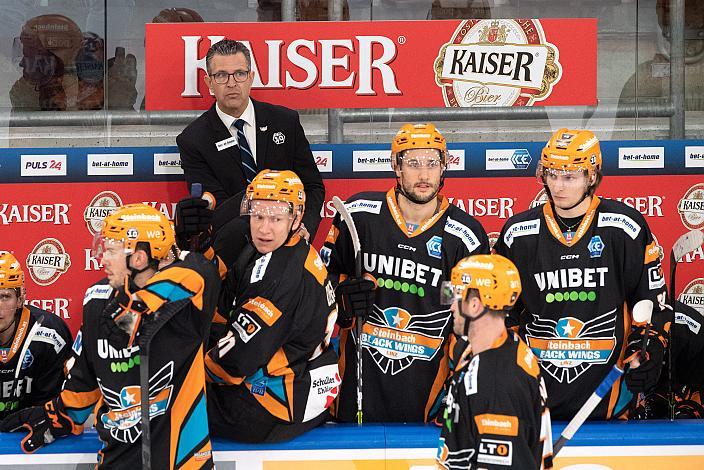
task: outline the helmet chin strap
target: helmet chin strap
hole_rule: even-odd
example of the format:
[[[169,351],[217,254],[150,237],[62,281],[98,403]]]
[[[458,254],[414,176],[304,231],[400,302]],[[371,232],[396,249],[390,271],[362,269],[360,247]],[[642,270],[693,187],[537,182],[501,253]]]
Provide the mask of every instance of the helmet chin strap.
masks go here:
[[[469,330],[471,322],[478,320],[488,313],[489,309],[484,305],[481,312],[476,316],[472,317],[465,313],[462,305],[464,301],[460,301],[459,306],[460,314],[465,320],[463,336],[468,337]]]
[[[151,267],[149,263],[143,268],[142,269],[138,269],[134,267],[130,266],[130,262],[132,254],[126,256],[126,261],[127,269],[128,269],[130,273],[129,275],[129,279],[134,282],[137,275],[142,273],[146,271]]]

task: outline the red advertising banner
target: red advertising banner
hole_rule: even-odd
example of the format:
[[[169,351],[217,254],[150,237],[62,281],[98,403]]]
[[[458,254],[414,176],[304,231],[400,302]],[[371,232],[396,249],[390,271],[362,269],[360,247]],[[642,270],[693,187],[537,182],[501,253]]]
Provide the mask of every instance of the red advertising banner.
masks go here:
[[[564,19],[512,19],[346,22],[306,22],[305,27],[295,22],[269,23],[186,23],[146,25],[146,110],[205,110],[214,102],[204,81],[206,52],[212,44],[226,37],[244,42],[252,53],[252,69],[255,73],[251,92],[254,98],[298,109],[317,108],[412,108],[435,107],[596,105],[597,55],[597,21],[593,18]]]
[[[143,202],[153,205],[172,219],[176,202],[187,193],[183,181],[151,182],[96,183],[86,182],[15,184],[0,184],[0,189],[6,196],[0,204],[0,249],[13,251],[25,269],[27,294],[30,303],[53,312],[65,319],[75,334],[81,322],[82,299],[86,288],[103,276],[101,266],[91,255],[92,240],[102,218],[114,207],[133,202]],[[602,196],[619,199],[643,213],[658,241],[665,250],[664,266],[667,273],[670,249],[676,238],[704,221],[700,212],[689,211],[689,205],[704,201],[704,179],[699,175],[670,175],[664,178],[660,176],[608,176],[599,191]],[[447,178],[443,192],[452,202],[477,218],[494,239],[501,228],[509,217],[543,201],[544,193],[534,177],[493,177],[489,178]],[[385,191],[394,184],[394,179],[326,179],[326,200],[322,211],[323,219],[314,243],[317,248],[321,246],[335,212],[330,199],[336,195],[344,199],[358,191]],[[688,303],[704,312],[704,252],[700,248],[684,258],[678,270],[677,292],[682,294]],[[386,228],[380,227],[380,237]]]

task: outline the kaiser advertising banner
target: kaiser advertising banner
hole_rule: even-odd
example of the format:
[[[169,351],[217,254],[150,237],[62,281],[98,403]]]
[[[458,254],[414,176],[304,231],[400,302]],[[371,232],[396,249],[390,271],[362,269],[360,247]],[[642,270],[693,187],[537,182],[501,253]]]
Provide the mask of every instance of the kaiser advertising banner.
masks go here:
[[[308,22],[304,31],[296,22],[270,23],[187,23],[146,25],[146,110],[205,110],[214,102],[204,81],[206,52],[212,44],[226,38],[243,41],[252,53],[252,69],[255,73],[252,89],[252,97],[297,109],[322,108],[410,108],[435,107],[595,105],[596,100],[597,54],[597,21],[593,18],[565,19],[511,19],[345,22]]]
[[[30,303],[58,314],[68,322],[74,334],[80,325],[83,294],[88,286],[103,276],[100,264],[91,254],[93,238],[107,214],[122,204],[142,202],[152,205],[173,219],[176,202],[187,194],[177,149],[173,147],[112,148],[0,149],[0,164],[3,178],[0,190],[5,195],[0,202],[0,249],[13,251],[25,269],[28,299]],[[598,193],[604,197],[618,199],[642,213],[663,249],[663,268],[668,273],[669,255],[673,242],[688,230],[704,228],[704,179],[700,167],[704,154],[704,142],[678,141],[614,141],[601,143],[606,177]],[[546,200],[546,194],[534,176],[542,143],[503,143],[453,143],[449,145],[449,164],[443,193],[456,205],[477,218],[494,242],[508,218]],[[360,191],[386,191],[395,184],[390,167],[390,146],[375,144],[342,144],[338,145],[313,145],[313,153],[326,185],[326,197],[321,213],[323,220],[313,244],[320,248],[335,214],[331,199],[336,195],[344,199]],[[701,247],[684,257],[678,269],[677,293],[684,302],[696,308],[704,315],[704,252]],[[380,228],[379,237],[384,236],[384,228]]]

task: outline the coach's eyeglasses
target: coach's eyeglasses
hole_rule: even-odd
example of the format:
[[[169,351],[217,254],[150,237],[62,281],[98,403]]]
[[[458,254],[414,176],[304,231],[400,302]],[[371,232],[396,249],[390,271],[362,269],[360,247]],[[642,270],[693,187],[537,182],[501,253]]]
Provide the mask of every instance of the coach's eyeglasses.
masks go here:
[[[218,72],[211,75],[211,78],[218,84],[227,84],[231,75],[234,78],[235,82],[241,83],[246,81],[249,77],[250,71],[248,70],[238,70],[232,73],[222,72]]]

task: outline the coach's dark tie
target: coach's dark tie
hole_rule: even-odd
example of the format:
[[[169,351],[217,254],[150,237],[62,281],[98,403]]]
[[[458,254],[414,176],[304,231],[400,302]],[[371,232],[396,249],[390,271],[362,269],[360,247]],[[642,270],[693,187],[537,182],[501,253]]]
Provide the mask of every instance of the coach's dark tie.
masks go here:
[[[249,145],[243,129],[245,121],[241,119],[237,119],[233,124],[237,130],[237,138],[241,156],[244,172],[248,183],[251,183],[257,173],[257,168],[256,163],[253,157],[251,149]]]

